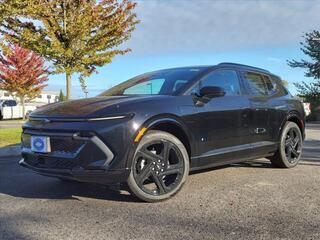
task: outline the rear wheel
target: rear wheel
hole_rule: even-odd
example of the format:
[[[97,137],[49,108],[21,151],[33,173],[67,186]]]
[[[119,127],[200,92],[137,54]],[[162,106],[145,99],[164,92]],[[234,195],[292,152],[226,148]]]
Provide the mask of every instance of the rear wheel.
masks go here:
[[[281,136],[279,148],[277,152],[270,159],[270,160],[274,166],[284,168],[291,168],[296,166],[299,162],[301,156],[302,148],[302,135],[300,129],[296,123],[292,122],[287,122],[284,127]]]
[[[149,131],[143,138],[137,147],[132,164],[131,172],[127,182],[131,192],[141,200],[149,202],[154,202],[164,200],[169,198],[179,191],[188,176],[189,170],[189,159],[188,154],[184,146],[178,138],[166,132],[160,131]]]

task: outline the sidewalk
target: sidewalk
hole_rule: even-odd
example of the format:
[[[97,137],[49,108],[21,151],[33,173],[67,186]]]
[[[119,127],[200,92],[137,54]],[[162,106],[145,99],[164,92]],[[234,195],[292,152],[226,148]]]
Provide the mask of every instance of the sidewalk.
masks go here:
[[[20,120],[1,120],[0,123],[0,129],[3,128],[20,128],[23,124],[26,121]]]
[[[1,147],[0,150],[0,157],[9,157],[20,156],[21,152],[21,148],[19,143],[18,145],[14,145],[5,147]]]

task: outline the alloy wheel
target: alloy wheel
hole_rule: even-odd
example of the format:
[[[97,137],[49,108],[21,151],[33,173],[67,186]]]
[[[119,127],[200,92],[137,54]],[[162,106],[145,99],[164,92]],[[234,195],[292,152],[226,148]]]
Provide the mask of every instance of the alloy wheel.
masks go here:
[[[171,142],[166,140],[159,140],[157,141],[153,141],[142,146],[136,154],[135,156],[133,168],[133,176],[139,188],[146,193],[157,196],[165,194],[170,192],[174,190],[178,186],[182,179],[185,168],[183,159],[183,155],[177,146]]]
[[[294,128],[290,128],[286,136],[284,148],[285,148],[285,152],[287,160],[292,164],[299,160],[301,154],[302,142],[300,135],[298,132],[299,130]]]

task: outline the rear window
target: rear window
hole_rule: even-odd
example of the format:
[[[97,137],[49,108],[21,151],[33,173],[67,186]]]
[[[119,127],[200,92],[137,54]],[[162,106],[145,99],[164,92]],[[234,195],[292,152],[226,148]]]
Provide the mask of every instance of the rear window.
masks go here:
[[[262,75],[255,73],[247,72],[246,74],[245,72],[245,77],[250,93],[255,96],[263,95],[267,95],[267,88]]]

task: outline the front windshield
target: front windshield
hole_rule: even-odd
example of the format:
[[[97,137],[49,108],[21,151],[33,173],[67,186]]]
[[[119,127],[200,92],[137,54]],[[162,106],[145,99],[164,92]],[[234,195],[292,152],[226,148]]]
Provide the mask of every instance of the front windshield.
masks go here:
[[[203,71],[203,68],[199,67],[193,68],[179,68],[175,69],[163,70],[158,71],[144,74],[131,79],[108,90],[99,95],[101,96],[108,96],[131,95],[173,95],[182,88],[191,80]]]

